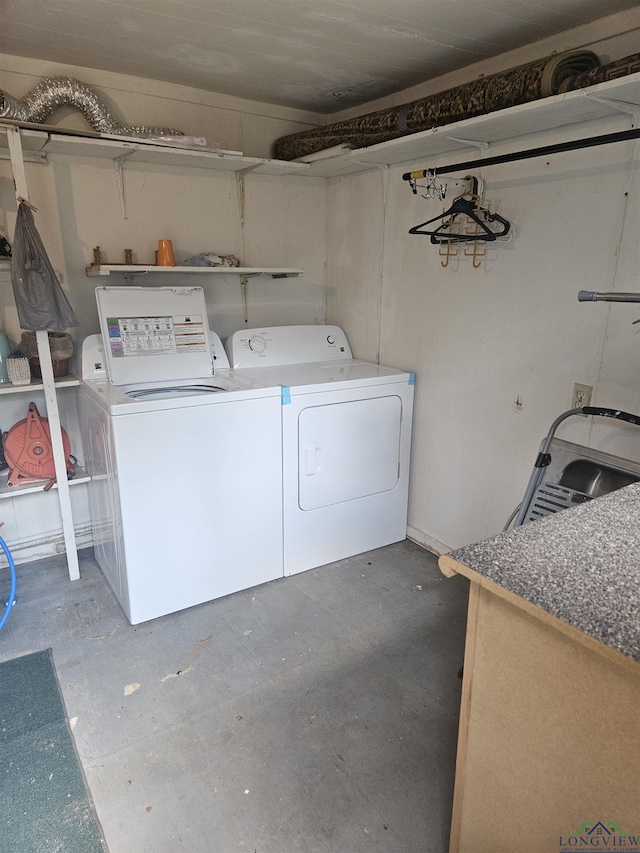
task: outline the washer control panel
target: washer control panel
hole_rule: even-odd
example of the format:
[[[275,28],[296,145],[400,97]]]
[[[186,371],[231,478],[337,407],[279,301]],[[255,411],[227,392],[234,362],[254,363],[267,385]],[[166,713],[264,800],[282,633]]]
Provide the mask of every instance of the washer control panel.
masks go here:
[[[228,338],[225,345],[231,366],[235,368],[245,368],[253,366],[270,366],[351,359],[352,355],[345,333],[338,326],[320,325],[290,326],[271,327],[238,331]]]

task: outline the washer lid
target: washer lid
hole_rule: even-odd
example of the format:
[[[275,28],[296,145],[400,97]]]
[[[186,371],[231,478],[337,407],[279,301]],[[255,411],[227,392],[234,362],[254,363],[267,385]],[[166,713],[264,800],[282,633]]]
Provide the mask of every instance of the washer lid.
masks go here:
[[[96,287],[96,299],[110,381],[115,385],[210,376],[214,373],[204,292],[201,287],[107,287]]]

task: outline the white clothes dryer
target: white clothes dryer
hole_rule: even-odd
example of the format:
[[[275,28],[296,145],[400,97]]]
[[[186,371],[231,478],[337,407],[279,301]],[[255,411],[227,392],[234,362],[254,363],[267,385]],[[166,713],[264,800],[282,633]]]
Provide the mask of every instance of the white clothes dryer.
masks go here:
[[[90,502],[96,558],[131,623],[136,624],[283,576],[280,387],[252,388],[233,376],[218,338],[211,345],[203,288],[155,288],[125,287],[99,287],[96,292],[102,335],[92,335],[83,343],[80,408],[87,465],[91,475]]]
[[[255,388],[282,385],[284,556],[284,575],[290,575],[405,539],[406,532],[415,374],[353,359],[345,333],[337,326],[316,325],[276,327],[238,331],[225,342],[232,369]]]

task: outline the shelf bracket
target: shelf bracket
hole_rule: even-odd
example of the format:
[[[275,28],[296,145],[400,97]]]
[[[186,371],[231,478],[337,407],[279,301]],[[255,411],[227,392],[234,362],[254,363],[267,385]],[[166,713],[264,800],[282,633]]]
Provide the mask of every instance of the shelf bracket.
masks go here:
[[[640,116],[640,105],[587,92],[582,94],[589,99],[603,104],[624,113],[631,115],[632,119],[632,127],[636,127]]]
[[[584,91],[584,96],[592,100],[608,106],[631,117],[631,128],[634,129],[638,127],[640,116],[640,105],[590,93]],[[628,197],[630,193],[638,146],[637,139],[634,144],[634,155],[630,161],[624,193],[625,197]]]
[[[481,158],[483,158],[487,156],[490,147],[490,143],[486,142],[466,139],[457,137],[447,136],[447,139],[454,142],[458,142],[471,147],[476,147],[480,150]]]
[[[248,280],[249,276],[245,274],[241,274],[239,277],[240,281],[241,295],[242,310],[244,322],[247,323],[248,321],[248,311],[247,288]]]
[[[135,152],[131,150],[125,152],[113,160],[113,164],[115,172],[121,210],[123,220],[127,220],[128,218],[126,206],[126,202],[124,182],[124,164],[129,157]]]
[[[259,163],[256,163],[239,170],[236,173],[237,176],[242,177],[258,168],[263,165],[263,161]]]
[[[247,286],[249,278],[266,274],[262,272],[252,272],[250,273],[243,273],[239,274],[241,290],[242,310],[244,322],[248,322],[248,309]],[[234,269],[230,268],[230,273],[232,273]],[[273,275],[274,278],[278,276]]]
[[[258,163],[236,171],[236,184],[238,195],[238,200],[240,220],[241,227],[243,227],[245,222],[245,184],[244,179],[247,174],[258,168],[262,165],[262,163]]]

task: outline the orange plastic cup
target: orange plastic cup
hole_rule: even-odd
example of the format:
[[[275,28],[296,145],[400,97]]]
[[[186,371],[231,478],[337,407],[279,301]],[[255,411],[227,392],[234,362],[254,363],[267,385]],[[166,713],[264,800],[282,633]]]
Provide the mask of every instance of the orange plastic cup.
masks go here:
[[[167,239],[162,239],[158,241],[157,265],[162,266],[174,266],[176,265],[174,253],[171,240]]]

